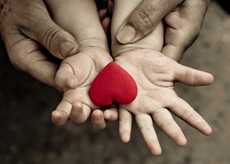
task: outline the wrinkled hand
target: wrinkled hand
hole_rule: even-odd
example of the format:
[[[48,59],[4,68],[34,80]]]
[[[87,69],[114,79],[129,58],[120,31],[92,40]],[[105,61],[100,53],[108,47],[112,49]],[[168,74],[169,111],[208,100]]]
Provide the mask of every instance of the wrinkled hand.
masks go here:
[[[58,125],[64,125],[69,118],[76,123],[81,123],[85,122],[90,115],[92,110],[94,109],[92,118],[96,120],[92,120],[94,126],[99,126],[96,128],[104,128],[105,125],[104,120],[104,114],[101,110],[97,110],[97,107],[91,101],[88,95],[88,91],[92,81],[93,81],[99,72],[108,64],[113,61],[109,55],[106,50],[101,48],[91,47],[71,57],[66,58],[62,63],[57,73],[55,80],[58,86],[63,87],[65,91],[64,96],[61,102],[58,106],[56,110],[53,112],[52,117],[53,122]]]
[[[184,52],[194,41],[198,35],[200,31],[207,9],[210,0],[184,0],[186,1],[178,0],[143,0],[141,4],[134,10],[120,29],[117,34],[117,39],[121,44],[133,43],[143,38],[154,30],[157,25],[164,19],[166,31],[165,32],[165,45],[162,51],[165,55],[177,60],[181,59]]]
[[[2,38],[6,46],[8,53],[10,59],[13,64],[20,69],[30,74],[35,78],[43,82],[52,86],[56,87],[54,83],[54,79],[57,68],[56,64],[48,60],[47,56],[41,51],[45,48],[57,58],[62,59],[78,52],[78,45],[73,37],[69,33],[65,31],[52,20],[48,12],[47,8],[42,0],[0,0],[0,30]]]
[[[173,118],[171,112],[172,112],[203,133],[208,135],[213,131],[202,117],[185,101],[179,97],[174,90],[174,83],[175,81],[194,86],[207,85],[213,83],[213,76],[208,73],[199,71],[182,65],[156,51],[150,50],[136,50],[134,51],[127,52],[116,58],[116,62],[130,73],[137,82],[138,90],[138,94],[135,100],[131,104],[127,105],[121,106],[119,117],[120,121],[120,125],[119,129],[121,137],[124,142],[128,142],[130,139],[132,120],[132,116],[129,112],[134,114],[138,126],[142,134],[144,139],[152,153],[157,155],[161,153],[161,148],[155,131],[153,125],[153,121],[179,145],[184,145],[187,141],[182,131]]]

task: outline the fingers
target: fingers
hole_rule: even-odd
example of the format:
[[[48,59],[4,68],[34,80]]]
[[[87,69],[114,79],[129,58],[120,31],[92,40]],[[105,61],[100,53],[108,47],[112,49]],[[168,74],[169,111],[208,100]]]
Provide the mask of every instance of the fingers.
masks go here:
[[[85,82],[89,77],[92,72],[92,65],[94,64],[92,60],[88,56],[83,53],[78,53],[78,54],[68,58],[63,61],[57,72],[55,79],[56,85],[61,88],[65,90],[68,89],[74,89]]]
[[[8,33],[5,37],[5,41],[10,60],[12,64],[19,68],[21,70],[28,73],[35,78],[40,81],[51,86],[56,87],[54,80],[57,68],[57,65],[49,61],[45,56],[40,50],[40,47],[33,41],[25,37],[17,32],[13,33]]]
[[[28,17],[29,18],[19,22],[20,30],[22,32],[29,37],[38,42],[43,46],[51,53],[56,57],[62,59],[67,58],[65,57],[71,56],[77,53],[79,47],[75,40],[73,36],[66,31],[64,30],[53,21],[50,16],[45,5],[46,4],[41,3],[39,7],[34,7],[32,12],[35,13],[28,16]]]
[[[182,99],[178,97],[177,99],[173,101],[171,105],[169,105],[170,110],[174,112],[177,115],[187,122],[195,128],[199,130],[202,133],[206,135],[210,135],[212,132],[212,130],[208,123],[190,106],[187,102]]]
[[[152,154],[156,155],[160,155],[162,151],[154,128],[153,125],[152,119],[149,115],[145,114],[140,114],[136,116],[136,120],[137,124],[146,143],[149,149],[152,153]]]
[[[80,102],[75,102],[73,105],[73,106],[70,117],[72,122],[79,124],[83,123],[87,120],[90,115],[91,110],[90,107]]]
[[[75,88],[78,84],[79,83],[77,77],[75,76],[75,72],[73,67],[68,63],[62,63],[60,67],[57,72],[55,79],[55,81],[58,87],[64,89],[62,90],[66,90],[70,88]]]
[[[137,41],[141,39],[148,34],[152,32],[155,28],[161,21],[170,11],[174,10],[177,5],[183,1],[181,0],[170,0],[172,1],[164,0],[143,0],[137,8],[130,15],[125,23],[119,30],[116,37],[119,42],[123,44],[132,43]]]
[[[182,82],[189,85],[197,86],[208,85],[212,83],[213,83],[214,79],[213,75],[209,73],[201,71],[194,69],[178,64],[176,64],[175,69],[175,80]]]
[[[165,46],[163,49],[163,54],[176,60],[180,60],[182,57],[184,52],[187,48],[191,46],[198,36],[203,23],[209,2],[209,0],[185,0],[182,5],[178,6],[178,8],[173,12],[166,16],[165,21],[165,22],[167,26],[165,36]]]
[[[72,104],[67,101],[63,100],[62,100],[58,106],[55,111],[52,112],[52,121],[55,125],[60,126],[65,124],[69,118],[72,108]]]
[[[187,141],[181,129],[178,125],[173,118],[171,114],[167,109],[163,108],[161,109],[159,109],[159,111],[152,114],[152,116],[156,124],[169,136],[179,145],[183,146],[184,145],[188,142]]]
[[[104,129],[106,126],[106,122],[105,120],[103,111],[99,110],[94,110],[92,113],[91,120],[92,124],[95,129]]]
[[[114,121],[118,120],[118,110],[114,108],[110,109],[105,110],[104,115],[105,119],[108,121]]]
[[[128,143],[129,142],[131,137],[132,121],[132,117],[131,113],[130,113],[125,109],[120,109],[119,112],[119,132],[121,139],[124,143]]]

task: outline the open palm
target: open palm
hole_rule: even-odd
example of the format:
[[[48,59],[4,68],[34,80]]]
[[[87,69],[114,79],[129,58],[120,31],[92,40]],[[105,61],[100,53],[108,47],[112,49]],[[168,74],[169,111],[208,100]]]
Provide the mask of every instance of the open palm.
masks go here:
[[[182,131],[173,118],[170,111],[174,113],[202,132],[207,135],[211,133],[211,128],[201,116],[185,101],[178,96],[174,90],[174,82],[177,81],[190,85],[198,86],[199,85],[207,85],[213,82],[213,77],[211,74],[203,72],[184,66],[165,56],[159,52],[151,50],[136,50],[123,54],[117,58],[116,62],[130,73],[136,81],[138,88],[138,94],[135,100],[131,104],[127,105],[121,106],[119,117],[120,117],[120,133],[123,141],[128,142],[130,138],[131,128],[131,116],[130,112],[134,114],[138,126],[149,148],[153,154],[161,154],[161,149],[153,125],[153,121],[159,126],[172,138],[180,145],[186,144],[186,139]]]
[[[60,125],[64,124],[69,118],[73,121],[79,123],[83,122],[90,116],[91,110],[97,108],[91,101],[88,95],[88,91],[91,83],[97,75],[106,65],[112,61],[112,60],[105,50],[101,48],[91,47],[71,57],[66,58],[62,63],[57,73],[55,80],[58,86],[64,90],[65,90],[64,95],[62,100],[55,111],[53,112],[52,117],[53,122]]]

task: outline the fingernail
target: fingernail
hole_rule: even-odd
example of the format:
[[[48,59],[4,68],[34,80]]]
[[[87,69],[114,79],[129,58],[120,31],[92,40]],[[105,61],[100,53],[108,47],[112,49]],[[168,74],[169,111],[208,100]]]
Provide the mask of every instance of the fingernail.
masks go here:
[[[134,41],[136,36],[136,32],[135,28],[131,27],[133,26],[127,25],[123,27],[118,31],[117,38],[118,41],[123,44],[126,44]]]
[[[78,51],[78,47],[77,44],[74,43],[70,41],[65,41],[67,42],[62,43],[60,47],[60,52],[62,57],[64,58],[75,55]]]

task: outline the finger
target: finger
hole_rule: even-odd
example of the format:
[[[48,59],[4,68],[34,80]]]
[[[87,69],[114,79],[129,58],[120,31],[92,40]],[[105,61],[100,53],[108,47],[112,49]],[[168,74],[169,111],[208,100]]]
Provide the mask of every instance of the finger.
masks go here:
[[[105,120],[103,111],[99,110],[94,110],[92,113],[91,120],[92,124],[95,129],[104,129],[106,126],[106,122]]]
[[[64,100],[63,99],[57,107],[56,110],[52,112],[52,122],[56,125],[60,126],[65,124],[67,121],[70,115],[72,108],[72,104],[67,101]]]
[[[178,64],[176,64],[175,69],[175,80],[182,82],[189,85],[195,86],[210,85],[212,82],[213,84],[214,79],[213,75],[209,73],[201,71],[191,68]]]
[[[56,87],[54,80],[57,68],[57,65],[49,61],[44,54],[40,51],[40,47],[32,40],[31,40],[20,34],[16,31],[17,32],[12,32],[7,34],[4,38],[5,38],[6,47],[9,55],[10,60],[12,64],[19,68],[21,70],[28,73],[35,78],[40,81],[51,86]]]
[[[125,109],[120,109],[119,112],[119,132],[121,139],[124,143],[128,143],[129,142],[131,137],[132,121],[132,115]]]
[[[161,108],[156,112],[152,114],[152,116],[157,125],[169,136],[179,145],[183,146],[184,145],[188,142],[187,141],[181,129],[178,125],[173,118],[171,114],[167,109],[163,108]]]
[[[119,30],[116,37],[119,42],[123,44],[132,43],[137,41],[141,39],[148,34],[152,32],[155,28],[168,13],[174,9],[178,4],[182,2],[182,0],[170,0],[172,1],[164,0],[143,0],[140,4],[131,14],[128,18],[126,22]]]
[[[64,89],[62,90],[66,90],[70,88],[74,88],[78,86],[78,82],[79,84],[77,77],[75,76],[75,72],[73,67],[68,63],[67,62],[63,62],[59,68],[55,77],[55,80],[56,84],[58,87]]]
[[[92,59],[88,57],[85,53],[78,53],[78,54],[71,57],[69,57],[63,61],[57,72],[55,79],[56,85],[65,90],[68,89],[74,89],[85,82],[84,79],[88,79],[89,73],[90,72],[92,72],[92,67],[93,63]]]
[[[59,26],[52,20],[46,7],[45,4],[41,3],[39,4],[42,5],[37,8],[34,8],[33,14],[34,13],[40,13],[38,14],[34,14],[27,17],[32,17],[29,19],[24,19],[24,21],[19,21],[20,31],[22,32],[29,37],[38,42],[43,46],[51,53],[56,57],[62,59],[67,58],[65,57],[71,56],[77,53],[79,47],[73,36],[71,34],[64,30]],[[35,10],[39,9],[39,11]]]
[[[86,105],[80,102],[75,102],[73,105],[72,111],[71,112],[71,116],[70,116],[72,121],[78,124],[84,123],[89,117],[90,115],[91,110],[90,107],[89,107]]]
[[[182,99],[178,97],[168,106],[170,110],[187,122],[195,128],[199,130],[202,133],[206,135],[210,135],[212,133],[212,129],[208,123],[190,106],[187,102]]]
[[[105,32],[108,33],[109,31],[111,19],[108,17],[107,17],[103,20],[102,21],[102,25],[103,27]]]
[[[115,108],[111,108],[113,109],[109,109],[105,110],[104,115],[105,119],[108,121],[114,121],[118,120],[118,110]]]
[[[178,6],[178,8],[174,11],[169,14],[165,17],[166,28],[165,39],[165,46],[163,49],[163,54],[174,59],[178,61],[179,60],[183,57],[183,55],[187,48],[191,46],[198,36],[203,23],[209,2],[209,0],[185,0],[182,5]]]
[[[145,142],[146,142],[147,146],[152,153],[152,154],[156,155],[160,155],[162,152],[161,147],[158,140],[155,130],[153,126],[152,118],[149,115],[145,114],[140,114],[136,116],[136,121],[139,128],[143,137]]]

